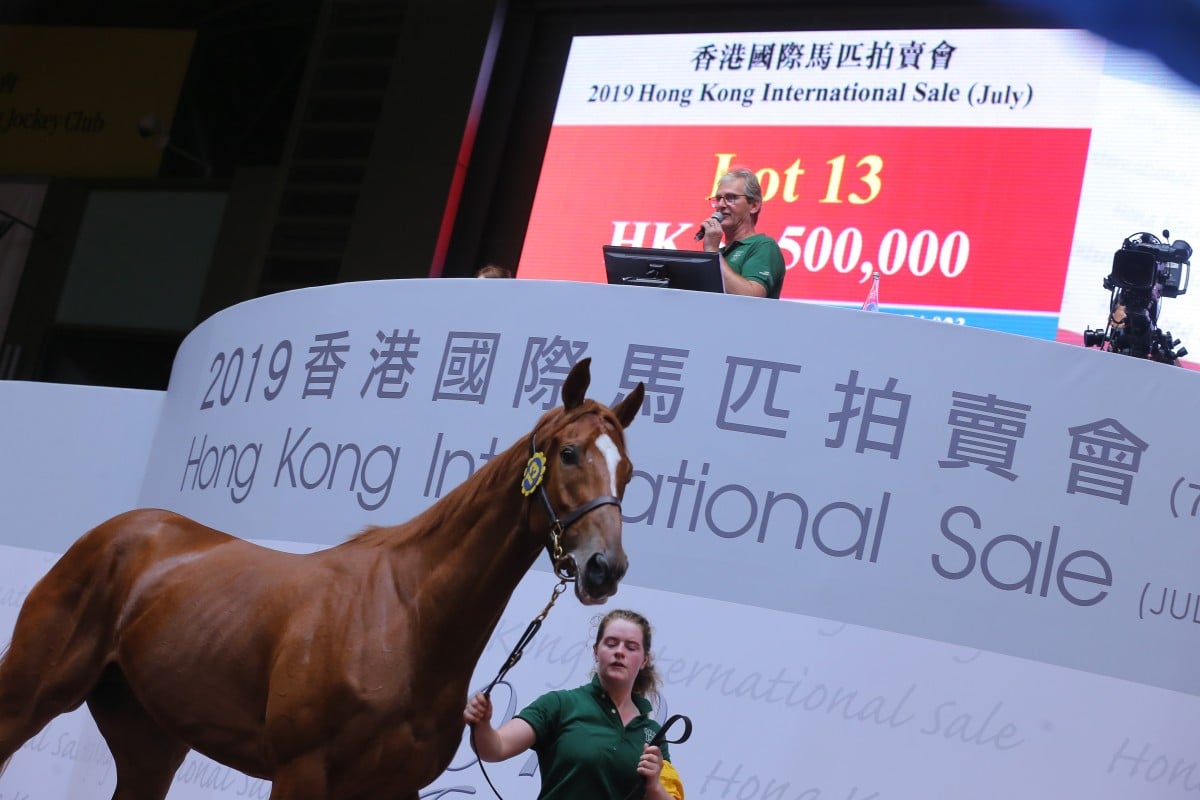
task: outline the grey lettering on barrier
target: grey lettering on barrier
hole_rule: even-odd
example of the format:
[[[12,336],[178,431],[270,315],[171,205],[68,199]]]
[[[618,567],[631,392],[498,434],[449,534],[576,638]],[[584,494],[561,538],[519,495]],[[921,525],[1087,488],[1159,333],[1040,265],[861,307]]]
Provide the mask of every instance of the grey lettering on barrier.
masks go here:
[[[979,720],[979,712],[956,700],[948,700],[937,705],[933,710],[933,718],[919,729],[921,734],[941,738],[945,740],[980,747],[989,747],[1000,751],[1011,750],[1024,744],[1025,738],[1019,738],[1019,727],[1013,722],[999,718],[1005,704],[1001,701],[996,701],[986,716]]]
[[[251,442],[241,446],[233,444],[209,444],[208,435],[204,434],[197,447],[196,436],[192,439],[179,490],[183,492],[185,488],[194,491],[220,487],[222,474],[225,474],[224,487],[228,489],[231,500],[236,504],[243,502],[252,489],[263,447],[261,442]],[[189,488],[188,481],[190,475],[191,480]]]
[[[763,776],[750,772],[743,774],[743,764],[738,763],[726,768],[723,760],[718,759],[710,768],[701,785],[700,794],[711,794],[721,798],[732,797],[747,800],[786,798],[790,800],[820,800],[825,797],[834,800],[880,800],[879,792],[863,790],[861,794],[858,785],[851,786],[846,794],[817,786],[802,789],[798,786],[793,786],[790,781],[770,776]]]
[[[1079,607],[1094,606],[1105,599],[1113,585],[1113,568],[1100,553],[1089,549],[1069,550],[1059,525],[1052,525],[1047,542],[1036,536],[1005,533],[993,536],[985,532],[982,517],[970,506],[951,507],[942,515],[940,526],[942,536],[962,552],[950,555],[936,552],[931,556],[932,569],[944,579],[956,581],[970,578],[976,573],[994,589],[1052,599],[1059,598]]]
[[[0,609],[11,609],[15,611],[21,608],[30,589],[28,584],[17,587],[0,584]]]
[[[448,333],[441,365],[432,400],[459,400],[484,404],[500,340],[500,333],[460,332],[452,331]]]
[[[696,471],[687,459],[681,459],[676,473],[653,473],[634,469],[621,518],[627,522],[662,526],[668,529],[685,526],[688,532],[705,531],[725,540],[737,540],[755,528],[756,536],[744,540],[762,544],[770,537],[792,539],[794,550],[804,550],[806,541],[824,556],[877,563],[885,536],[891,493],[883,490],[877,506],[850,500],[835,500],[816,507],[821,501],[813,503],[795,492],[758,491],[736,482],[720,483],[709,475],[711,465],[704,461]],[[656,514],[665,509],[667,516],[665,521],[656,522]]]
[[[850,422],[861,415],[856,444],[856,453],[862,453],[867,449],[886,452],[892,460],[898,459],[912,395],[894,391],[899,379],[889,376],[884,389],[866,389],[858,385],[859,371],[852,370],[846,382],[835,385],[835,390],[844,396],[841,410],[828,415],[828,420],[838,425],[834,438],[824,440],[827,448],[840,448],[844,443]],[[867,398],[860,409],[856,399],[865,394]],[[889,438],[872,438],[876,431]]]
[[[1128,505],[1131,493],[1133,477],[1137,473],[1142,455],[1150,446],[1115,419],[1107,418],[1095,422],[1068,428],[1072,441],[1070,458],[1072,462],[1068,480],[1067,493],[1092,495],[1100,498],[1116,500],[1123,505]]]
[[[494,693],[490,696],[494,704],[492,724],[498,728],[514,718],[520,709],[518,694],[510,682],[502,679],[491,688]],[[446,767],[445,773],[461,772],[476,766],[479,762],[479,757],[475,755],[473,745],[465,754],[462,761],[454,761]],[[471,695],[482,691],[487,687],[481,686],[471,690]],[[500,711],[499,717],[494,716],[496,710]],[[503,702],[499,701],[502,696],[506,698]],[[469,732],[465,735],[469,738],[471,734]],[[422,793],[421,797],[427,796]]]
[[[305,385],[302,392],[302,399],[312,396],[319,397],[332,398],[337,375],[347,362],[340,356],[350,350],[349,344],[335,344],[335,341],[350,336],[347,330],[334,333],[319,334],[314,337],[316,343],[308,350],[313,357],[306,363],[307,375]]]
[[[397,328],[389,335],[380,330],[375,334],[380,346],[369,351],[373,361],[372,367],[360,391],[360,397],[364,397],[373,383],[375,384],[375,396],[379,398],[396,399],[403,398],[407,392],[409,384],[405,377],[415,372],[415,361],[418,355],[417,346],[420,342],[420,337],[410,328],[407,334],[402,336]]]
[[[237,791],[236,796],[253,800],[270,800],[270,796],[272,788],[271,782],[258,778],[252,778],[248,776],[243,776],[242,784]]]
[[[684,390],[680,384],[685,360],[690,354],[690,350],[632,344],[628,347],[620,385],[621,391],[613,402],[618,403],[641,382],[645,384],[646,399],[641,408],[642,415],[649,415],[655,423],[669,423],[674,419]]]
[[[522,359],[520,378],[513,400],[513,408],[520,407],[522,399],[529,405],[540,405],[542,410],[549,410],[558,405],[561,386],[571,368],[582,358],[588,347],[588,342],[580,340],[568,340],[557,334],[553,338],[539,337],[530,337],[527,341],[525,353]]]
[[[1200,766],[1194,757],[1173,752],[1168,749],[1149,742],[1134,743],[1126,737],[1111,758],[1107,770],[1108,775],[1125,777],[1134,782],[1172,787],[1181,792],[1195,793],[1200,790]],[[1189,749],[1185,746],[1181,748],[1186,753]]]
[[[1152,585],[1147,583],[1142,593],[1142,598],[1139,605],[1139,619],[1145,619],[1145,615],[1156,616],[1169,615],[1170,618],[1179,621],[1186,621],[1190,624],[1200,624],[1200,595],[1189,591],[1185,594],[1182,590],[1163,585],[1159,596],[1157,609],[1147,607],[1146,598]],[[1184,601],[1183,608],[1179,610],[1177,602],[1182,597]],[[1171,597],[1168,603],[1168,591]]]
[[[1018,477],[1013,468],[1017,440],[1024,438],[1027,415],[1031,409],[1030,405],[999,399],[994,393],[983,396],[954,391],[952,395],[953,401],[947,422],[953,429],[946,459],[938,461],[941,468],[962,468],[974,464],[983,465],[987,471],[1012,481]]]
[[[448,446],[443,449],[443,444],[447,444],[445,432],[438,432],[435,440],[425,483],[424,497],[441,497],[445,488],[452,488],[473,475],[477,468],[476,457],[465,449],[452,449]],[[478,466],[480,467],[497,455],[498,437],[492,437],[489,451],[478,453]],[[448,472],[451,465],[457,465],[465,468],[465,472],[459,480],[447,479]]]
[[[399,460],[401,447],[382,444],[375,446],[364,456],[362,447],[353,442],[332,443],[316,439],[306,443],[306,439],[312,431],[311,425],[299,433],[293,443],[292,438],[295,429],[289,426],[286,432],[275,476],[274,487],[294,488],[301,486],[306,490],[333,491],[340,469],[346,484],[346,490],[354,493],[360,507],[368,511],[378,510],[389,498]],[[384,457],[384,468],[372,467],[378,457]],[[372,481],[370,476],[375,476],[378,480]]]
[[[520,706],[517,690],[507,681],[500,681],[492,690],[502,689],[507,692],[508,697],[503,711],[498,719],[493,718],[493,723],[497,728],[515,717]],[[521,777],[531,777],[537,774],[538,766],[537,753],[530,752],[522,763],[517,774]],[[478,757],[474,755],[473,748],[467,760],[461,763],[453,763],[446,768],[446,773],[460,772],[474,766],[479,763]],[[439,797],[447,791],[457,791],[464,788],[468,794],[474,794],[474,787],[451,787],[450,789],[434,790],[434,794],[427,795],[423,793],[419,796],[423,800],[427,797]],[[542,647],[538,646],[538,652],[542,652]],[[475,691],[482,691],[484,687],[480,687]]]
[[[583,637],[576,636],[566,637],[544,630],[531,645],[531,649],[523,656],[528,660],[555,667],[557,674],[545,676],[545,686],[556,689],[568,686],[592,658],[591,644]],[[486,646],[485,652],[502,661],[514,648],[528,626],[526,618],[503,617]],[[501,721],[507,721],[518,709],[513,705],[509,716]],[[507,684],[503,681],[498,686]]]
[[[179,786],[192,786],[204,789],[209,789],[225,792],[238,784],[238,774],[232,769],[193,752],[186,759],[174,776],[172,783]]]
[[[445,797],[461,794],[468,795],[474,795],[476,792],[476,787],[467,785],[431,789],[422,789],[419,795],[419,800],[440,800]]]
[[[790,410],[775,406],[780,374],[787,372],[799,374],[802,366],[780,362],[731,356],[726,358],[727,367],[723,391],[717,418],[717,428],[785,439],[787,433],[785,429],[765,424],[773,419],[787,419],[790,415]],[[746,408],[752,398],[762,403]],[[735,396],[734,385],[739,385],[740,389]],[[760,381],[765,372],[766,379]]]

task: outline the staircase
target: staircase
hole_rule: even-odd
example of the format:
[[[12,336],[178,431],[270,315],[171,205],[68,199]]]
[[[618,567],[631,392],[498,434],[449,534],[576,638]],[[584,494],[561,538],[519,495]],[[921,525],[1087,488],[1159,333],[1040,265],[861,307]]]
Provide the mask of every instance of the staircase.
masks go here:
[[[319,20],[282,163],[275,217],[266,245],[256,295],[261,296],[280,291],[337,282],[388,83],[394,65],[408,4],[394,0],[326,0]]]

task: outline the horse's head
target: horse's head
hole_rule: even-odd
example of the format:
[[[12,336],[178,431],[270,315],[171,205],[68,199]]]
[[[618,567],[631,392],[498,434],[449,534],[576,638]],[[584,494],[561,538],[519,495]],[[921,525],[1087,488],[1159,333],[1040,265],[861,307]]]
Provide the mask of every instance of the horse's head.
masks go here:
[[[614,593],[629,564],[621,542],[622,519],[619,502],[632,475],[632,465],[626,454],[624,430],[639,412],[645,392],[641,383],[612,409],[584,396],[590,380],[590,358],[575,364],[562,386],[563,408],[550,413],[539,429],[533,445],[546,457],[541,467],[529,466],[545,479],[533,489],[535,505],[544,507],[532,513],[549,515],[551,530],[550,552],[560,577],[574,577],[576,597],[584,604],[600,604]]]

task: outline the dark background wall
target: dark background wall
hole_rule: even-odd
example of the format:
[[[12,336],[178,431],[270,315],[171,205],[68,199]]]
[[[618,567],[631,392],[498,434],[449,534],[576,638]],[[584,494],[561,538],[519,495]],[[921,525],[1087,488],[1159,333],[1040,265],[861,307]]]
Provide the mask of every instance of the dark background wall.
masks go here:
[[[158,177],[138,180],[45,178],[48,189],[3,342],[0,377],[165,389],[174,351],[188,330],[223,307],[272,292],[341,281],[433,276],[464,277],[488,261],[514,266],[518,261],[562,72],[573,35],[696,31],[996,27],[1045,24],[987,0],[893,3],[882,0],[715,2],[704,0],[205,0],[3,0],[0,24],[195,29],[195,45]],[[97,220],[123,220],[121,237],[96,234]],[[178,233],[171,232],[171,209],[178,209]]]

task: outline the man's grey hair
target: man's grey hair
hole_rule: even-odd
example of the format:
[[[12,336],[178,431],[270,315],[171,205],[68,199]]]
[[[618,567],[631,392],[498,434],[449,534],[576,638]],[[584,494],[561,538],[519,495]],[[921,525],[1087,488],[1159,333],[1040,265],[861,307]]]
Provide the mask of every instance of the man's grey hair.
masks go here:
[[[748,201],[760,203],[760,210],[763,198],[762,187],[754,172],[745,168],[738,168],[727,173],[719,180],[718,185],[736,178],[744,178],[744,193]],[[756,224],[759,212],[753,212],[752,219]]]
[[[729,172],[724,175],[718,183],[722,183],[735,178],[744,178],[745,192],[748,200],[752,200],[761,203],[763,198],[761,185],[754,172],[748,169],[741,168]]]

